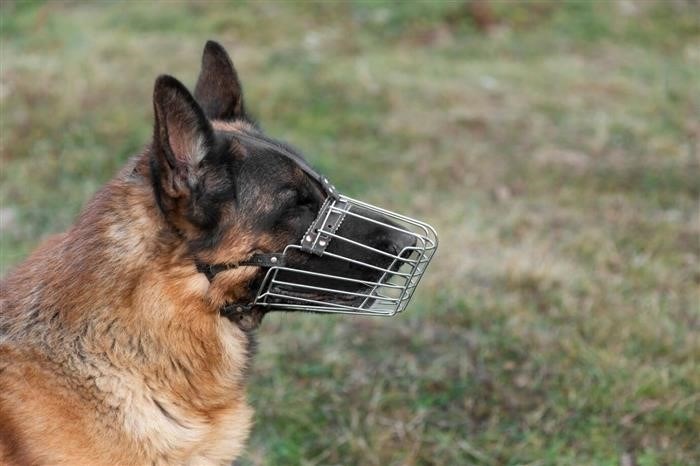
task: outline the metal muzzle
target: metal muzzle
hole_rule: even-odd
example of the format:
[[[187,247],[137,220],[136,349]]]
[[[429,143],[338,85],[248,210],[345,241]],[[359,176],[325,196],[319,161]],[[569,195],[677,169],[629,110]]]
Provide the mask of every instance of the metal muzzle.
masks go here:
[[[291,160],[310,177],[317,182],[327,197],[316,218],[298,244],[290,244],[281,252],[255,254],[245,261],[237,263],[208,264],[196,262],[197,269],[211,281],[217,273],[241,266],[253,266],[267,269],[253,301],[228,304],[222,311],[223,315],[239,314],[256,307],[317,312],[392,316],[405,309],[437,248],[438,242],[435,230],[426,223],[341,195],[326,177],[315,171],[303,158],[278,144],[254,135],[238,132],[229,132],[232,136],[249,145],[272,151]],[[400,240],[392,242],[389,248],[372,244],[372,235],[351,235],[346,233],[349,229],[343,227],[343,222],[353,222],[353,231],[381,231]],[[307,265],[314,262],[296,258],[321,258],[339,266],[330,268],[332,274]]]
[[[341,273],[322,273],[288,261],[269,268],[257,292],[253,305],[274,309],[299,310],[317,312],[392,316],[405,309],[437,248],[438,241],[435,229],[426,223],[338,194],[327,198],[317,217],[299,244],[288,245],[284,251],[284,256],[289,257],[299,254],[307,254],[333,259],[337,263],[345,263],[355,272],[346,276]],[[400,249],[387,251],[342,234],[342,223],[352,221],[356,229],[381,230],[390,232],[405,239]],[[334,248],[330,247],[334,241],[351,247]],[[357,276],[371,276],[377,278],[367,279]]]

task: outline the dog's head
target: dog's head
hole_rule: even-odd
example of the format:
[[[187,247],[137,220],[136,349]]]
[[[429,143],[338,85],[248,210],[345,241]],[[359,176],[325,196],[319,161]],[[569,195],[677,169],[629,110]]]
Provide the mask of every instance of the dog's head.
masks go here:
[[[155,123],[153,144],[150,153],[150,175],[158,204],[169,224],[183,237],[194,260],[204,263],[240,263],[259,253],[282,252],[288,244],[298,244],[316,218],[327,194],[317,180],[308,175],[289,154],[301,159],[301,154],[289,145],[266,136],[246,115],[241,85],[234,67],[225,50],[218,43],[208,42],[204,51],[201,73],[193,96],[176,78],[162,76],[157,79],[154,92]],[[338,289],[359,293],[367,286],[362,282],[376,282],[381,274],[380,268],[391,267],[391,256],[411,246],[415,239],[394,228],[377,213],[365,212],[370,221],[348,216],[336,231],[351,241],[333,241],[327,250],[335,255],[356,257],[358,261],[378,264],[375,270],[327,255],[317,256],[297,251],[288,255],[287,260],[291,265],[310,272],[305,279],[317,291],[298,292],[312,299],[340,300],[337,294],[323,294],[317,288]],[[234,279],[215,277],[230,288],[226,292],[231,300],[242,301],[253,298],[266,270],[258,267],[244,267],[245,273],[239,269],[220,274]],[[337,282],[328,275],[349,277],[355,280]],[[353,251],[353,242],[370,246]]]

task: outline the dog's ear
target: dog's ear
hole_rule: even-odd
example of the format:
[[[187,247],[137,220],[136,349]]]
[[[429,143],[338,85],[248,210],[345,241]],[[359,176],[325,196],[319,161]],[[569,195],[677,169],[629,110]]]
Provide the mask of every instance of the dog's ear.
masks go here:
[[[153,99],[155,114],[155,121],[151,163],[154,182],[158,190],[159,200],[164,195],[173,200],[190,195],[195,180],[197,166],[214,144],[213,130],[204,113],[187,89],[176,78],[164,75],[156,79]]]
[[[224,48],[216,42],[208,41],[205,46],[202,58],[202,66],[195,90],[194,96],[203,109],[208,118],[222,120],[232,120],[245,117],[242,88],[236,71],[232,62]]]

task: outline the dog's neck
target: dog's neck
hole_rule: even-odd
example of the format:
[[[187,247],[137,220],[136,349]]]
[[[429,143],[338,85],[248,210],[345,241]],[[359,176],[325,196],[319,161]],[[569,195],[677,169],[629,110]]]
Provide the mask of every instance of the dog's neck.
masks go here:
[[[42,308],[66,331],[83,332],[87,321],[97,321],[98,314],[104,314],[107,321],[141,321],[145,325],[174,325],[200,319],[215,322],[220,319],[219,310],[227,303],[243,294],[240,283],[247,283],[254,271],[247,268],[225,272],[210,283],[204,275],[197,272],[194,261],[184,241],[169,228],[158,208],[149,183],[142,171],[141,158],[135,158],[115,179],[98,192],[82,211],[76,223],[69,232],[52,237],[2,285],[17,289],[31,287],[20,294],[34,301],[29,306]],[[30,332],[31,324],[5,315],[3,325],[21,332]],[[40,284],[31,278],[42,276]]]

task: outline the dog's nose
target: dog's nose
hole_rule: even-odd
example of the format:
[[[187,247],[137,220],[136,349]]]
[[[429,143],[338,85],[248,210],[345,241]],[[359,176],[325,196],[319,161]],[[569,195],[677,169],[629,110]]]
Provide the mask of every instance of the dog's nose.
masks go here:
[[[376,213],[369,212],[363,214],[373,223],[372,228],[366,232],[362,232],[359,241],[378,250],[392,255],[405,257],[411,254],[412,250],[407,248],[415,247],[418,241],[416,235],[402,225],[390,218]],[[350,229],[353,225],[352,221],[347,221],[341,225],[341,230],[346,227],[348,230],[347,236],[350,236]],[[360,227],[362,223],[358,222],[355,229],[356,234],[360,232]]]
[[[404,255],[410,254],[410,250],[406,251],[407,248],[411,248],[416,246],[417,241],[415,235],[410,234],[402,231],[395,231],[392,235],[392,248],[394,249],[393,253],[397,255],[401,254]]]
[[[416,244],[416,236],[402,231],[398,232],[398,230],[395,235],[394,241],[394,245],[396,248],[396,254],[400,254],[402,252],[407,248],[413,248]]]

